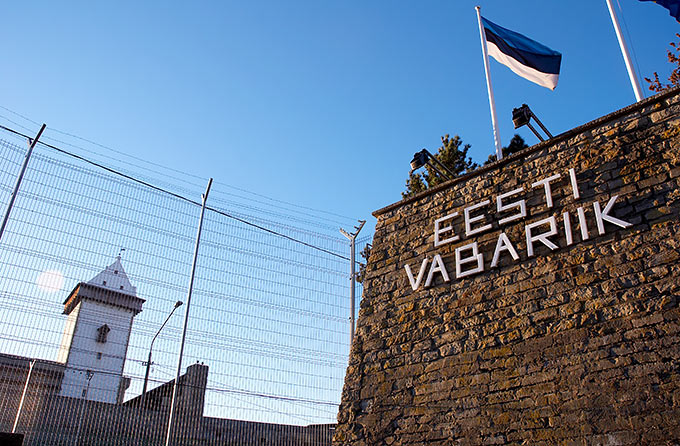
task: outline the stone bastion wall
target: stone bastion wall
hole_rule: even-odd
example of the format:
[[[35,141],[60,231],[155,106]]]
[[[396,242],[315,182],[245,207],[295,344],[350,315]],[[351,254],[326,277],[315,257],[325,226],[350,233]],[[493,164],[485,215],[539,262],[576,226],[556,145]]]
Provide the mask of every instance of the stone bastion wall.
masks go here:
[[[529,445],[554,444],[577,445],[680,444],[680,89],[649,98],[424,193],[375,212],[378,222],[368,265],[356,336],[353,342],[334,439],[336,445]]]

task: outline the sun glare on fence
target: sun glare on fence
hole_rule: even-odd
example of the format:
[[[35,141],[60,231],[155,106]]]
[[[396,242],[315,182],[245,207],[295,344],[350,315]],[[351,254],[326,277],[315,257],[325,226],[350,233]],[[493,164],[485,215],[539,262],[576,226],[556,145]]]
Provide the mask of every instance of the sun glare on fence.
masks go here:
[[[175,188],[168,178],[157,187],[148,172],[134,177],[38,144],[31,159],[0,244],[0,394],[0,430],[10,432],[18,416],[18,429],[26,434],[26,444],[45,444],[60,437],[88,445],[93,432],[116,439],[109,444],[156,444],[164,438],[183,325],[188,310],[187,338],[178,390],[179,422],[172,433],[177,441],[196,440],[197,444],[224,444],[225,439],[258,438],[273,440],[265,444],[330,444],[349,354],[349,245],[337,228],[354,224],[355,220],[267,199],[217,185],[208,204],[198,258],[191,306],[176,304],[186,299],[200,208],[200,195],[184,195],[195,186],[178,181]],[[0,203],[5,210],[26,151],[20,139],[11,133],[0,135]],[[27,397],[18,405],[25,387]]]

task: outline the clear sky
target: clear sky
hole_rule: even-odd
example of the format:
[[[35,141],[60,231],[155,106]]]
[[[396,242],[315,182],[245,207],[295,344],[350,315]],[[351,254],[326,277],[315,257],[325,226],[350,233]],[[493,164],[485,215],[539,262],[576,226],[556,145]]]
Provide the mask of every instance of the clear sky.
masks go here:
[[[435,152],[444,133],[458,134],[472,146],[471,156],[480,163],[494,150],[478,30],[474,6],[479,2],[487,19],[531,37],[563,54],[561,78],[554,92],[524,80],[492,60],[491,69],[504,145],[513,134],[510,110],[526,102],[555,135],[635,102],[604,0],[547,1],[389,0],[357,1],[306,0],[282,1],[241,1],[8,2],[3,6],[0,33],[3,49],[0,94],[0,123],[13,126],[6,118],[38,131],[6,109],[56,128],[114,148],[121,153],[101,151],[115,158],[136,157],[263,195],[351,217],[371,219],[370,212],[400,199],[413,153],[425,147]],[[619,0],[622,19],[642,77],[658,70],[665,80],[670,70],[664,54],[680,27],[661,5],[633,0]],[[537,139],[525,128],[519,132],[531,144]]]
[[[463,0],[275,1],[93,2],[15,1],[3,5],[0,21],[3,61],[0,77],[0,124],[34,135],[43,121],[49,128],[42,139],[198,200],[210,176],[215,179],[209,202],[266,226],[338,252],[347,247],[336,226],[351,230],[355,219],[370,220],[362,236],[370,235],[371,212],[400,199],[413,153],[425,147],[436,152],[443,134],[457,134],[472,147],[470,155],[481,164],[494,149],[474,1]],[[307,402],[272,401],[253,396],[252,392],[329,402],[339,397],[348,337],[346,307],[333,299],[346,292],[345,263],[282,239],[214,217],[207,222],[191,317],[200,330],[190,332],[184,366],[203,359],[211,366],[207,414],[268,421],[272,410],[283,423],[333,422],[336,408]],[[25,346],[41,332],[56,344],[62,331],[61,294],[33,291],[33,283],[41,272],[59,269],[64,278],[63,293],[99,272],[123,246],[126,269],[148,303],[136,319],[125,372],[134,379],[129,393],[139,393],[149,341],[176,300],[182,299],[195,231],[195,208],[175,199],[84,167],[69,158],[66,166],[32,159],[32,180],[24,183],[80,212],[72,215],[28,201],[12,227],[17,243],[3,239],[11,274],[4,271],[0,291],[0,339],[12,339],[19,354],[43,356]],[[513,137],[511,110],[526,102],[555,135],[635,102],[605,0],[545,1],[480,1],[485,17],[563,53],[561,78],[555,92],[532,84],[492,60],[491,70],[504,145]],[[664,80],[671,70],[665,54],[680,26],[661,5],[635,0],[615,0],[642,78],[658,70]],[[158,383],[172,378],[181,319],[174,318],[156,345],[152,378]],[[14,324],[16,296],[34,296]],[[24,153],[18,148],[0,160],[17,167]],[[301,206],[295,214],[289,205],[269,208],[267,197]],[[518,131],[531,145],[538,140],[526,128]],[[265,360],[278,360],[277,366],[263,367]],[[33,342],[32,349],[56,347]]]

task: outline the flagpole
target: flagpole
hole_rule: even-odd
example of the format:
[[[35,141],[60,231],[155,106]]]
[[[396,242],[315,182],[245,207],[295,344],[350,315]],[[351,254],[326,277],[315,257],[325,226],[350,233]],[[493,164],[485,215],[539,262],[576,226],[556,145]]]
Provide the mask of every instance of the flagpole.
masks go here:
[[[487,86],[491,115],[496,154],[498,160],[503,159],[502,151],[498,129],[496,112],[493,92],[490,75],[488,52],[486,38],[481,18],[480,6],[475,7],[477,13],[481,42]]]
[[[606,0],[612,21],[618,40],[628,73],[636,98],[637,102],[641,101],[644,97],[638,78],[630,58],[627,45],[619,25],[618,19],[612,4],[611,0]]]

